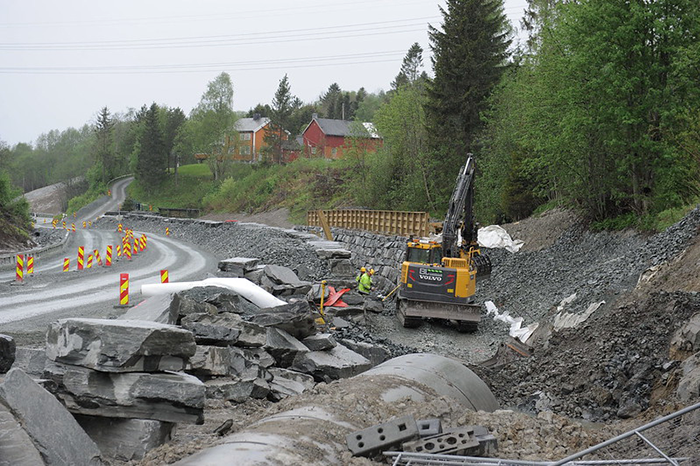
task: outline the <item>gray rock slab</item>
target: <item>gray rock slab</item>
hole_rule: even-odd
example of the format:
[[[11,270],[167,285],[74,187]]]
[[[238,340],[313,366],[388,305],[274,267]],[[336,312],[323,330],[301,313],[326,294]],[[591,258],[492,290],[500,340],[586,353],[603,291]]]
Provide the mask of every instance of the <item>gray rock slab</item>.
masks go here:
[[[307,301],[305,300],[300,300],[291,303],[271,308],[262,309],[260,313],[249,318],[249,322],[265,327],[274,327],[283,330],[298,339],[302,339],[316,333],[315,318]]]
[[[673,349],[694,353],[700,351],[700,313],[692,316],[690,320],[683,325],[675,334],[671,342],[671,345]]]
[[[272,368],[268,371],[272,374],[273,378],[269,385],[271,390],[275,395],[275,401],[291,396],[297,395],[311,389],[316,385],[313,376],[281,368]]]
[[[16,343],[12,337],[8,335],[0,334],[0,373],[5,373],[9,371],[13,365],[15,360],[16,350]]]
[[[382,313],[384,309],[383,307],[383,303],[380,301],[375,300],[371,299],[369,299],[365,301],[364,305],[364,309],[369,312],[378,313]]]
[[[341,339],[340,343],[355,352],[370,360],[373,367],[391,358],[391,354],[389,350],[381,345],[377,345],[365,342],[359,342],[347,339]]]
[[[365,301],[365,296],[360,295],[357,291],[352,290],[342,295],[341,299],[347,304],[353,306],[362,306]]]
[[[241,325],[241,331],[239,335],[238,340],[235,345],[239,347],[262,347],[267,341],[267,329],[261,325],[251,322],[244,321]]]
[[[275,360],[277,366],[285,368],[290,366],[298,355],[309,351],[309,349],[296,338],[285,331],[274,327],[267,328],[267,339],[264,348]]]
[[[43,465],[44,463],[39,451],[34,445],[29,435],[22,427],[9,410],[0,402],[0,466],[30,466]]]
[[[314,249],[319,258],[324,259],[350,259],[352,255],[350,251],[346,249],[340,248],[320,249]]]
[[[316,380],[337,379],[350,377],[366,371],[372,367],[371,362],[366,358],[342,345],[339,345],[328,351],[314,351],[307,353],[300,353],[290,368],[296,371],[313,375]]]
[[[55,394],[72,413],[115,418],[148,419],[171,422],[203,423],[203,410],[205,398],[205,389],[203,383],[195,377],[184,373],[142,373],[138,372],[120,373],[99,372],[85,367],[54,364],[47,364],[46,373],[57,385]]]
[[[337,277],[347,277],[354,276],[357,272],[349,259],[330,259],[329,262],[330,266],[331,274]]]
[[[309,350],[314,351],[320,351],[329,350],[336,346],[337,346],[337,342],[331,334],[327,333],[323,333],[310,336],[303,339],[302,342]]]
[[[275,362],[274,358],[266,351],[262,348],[243,348],[242,352],[245,356],[246,360],[266,369],[274,366]]]
[[[196,346],[194,336],[190,331],[166,324],[136,320],[78,319],[62,319],[51,324],[47,333],[46,353],[48,358],[56,362],[81,366],[107,372],[151,371],[180,370],[185,367],[186,360],[195,353]]]
[[[174,294],[171,304],[171,312],[177,316],[178,321],[185,316],[193,314],[210,314],[214,315],[218,313],[217,308],[212,304],[204,302],[199,302],[183,292]]]
[[[193,333],[195,340],[198,345],[209,345],[226,346],[235,344],[238,340],[241,332],[242,318],[237,314],[227,313],[213,315],[209,314],[189,314],[181,319],[181,326]]]
[[[270,391],[269,383],[261,378],[252,378],[248,379],[214,379],[205,382],[207,397],[209,399],[221,399],[231,401],[238,403],[243,403],[247,401],[251,398],[261,399],[266,398]]]
[[[198,345],[196,354],[190,359],[188,367],[188,372],[198,375],[213,376],[231,375],[234,372],[235,368],[240,366],[245,367],[245,355],[238,351],[233,350],[231,347],[222,347],[203,345]]]
[[[50,393],[40,386],[20,369],[11,369],[0,386],[0,401],[7,406],[21,424],[44,459],[45,463],[51,465],[103,465],[99,449],[64,406]]]
[[[161,294],[149,297],[140,303],[130,309],[117,319],[124,320],[140,320],[156,322],[167,324],[176,324],[177,320],[177,315],[170,306],[173,298],[173,294]]]
[[[238,273],[240,277],[247,272],[254,269],[261,260],[257,258],[235,257],[231,258],[222,260],[218,263],[218,269],[222,271]]]
[[[25,372],[29,376],[37,378],[42,378],[44,369],[47,359],[46,353],[44,349],[29,348],[23,347],[18,347],[16,350],[16,357],[12,368],[18,368]]]
[[[103,455],[125,462],[142,460],[149,451],[168,442],[175,424],[171,423],[152,420],[108,418],[94,416],[74,415],[77,421],[99,448]]]
[[[293,270],[287,267],[276,265],[265,265],[264,271],[268,278],[275,284],[281,284],[294,285],[300,282],[299,278]]]

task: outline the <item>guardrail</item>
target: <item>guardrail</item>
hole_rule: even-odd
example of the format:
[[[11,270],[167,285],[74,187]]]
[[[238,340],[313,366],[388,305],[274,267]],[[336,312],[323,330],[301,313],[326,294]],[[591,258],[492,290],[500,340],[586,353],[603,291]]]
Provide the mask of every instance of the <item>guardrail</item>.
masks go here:
[[[9,255],[0,255],[0,268],[4,268],[9,266],[14,267],[16,264],[16,258],[17,254],[31,255],[35,257],[41,257],[63,248],[68,239],[70,232],[66,231],[64,237],[60,242],[41,248],[30,249],[16,252]]]
[[[332,227],[363,230],[375,233],[408,236],[428,236],[430,229],[428,212],[415,212],[376,210],[353,209],[345,210],[323,210],[328,223]],[[318,211],[308,211],[307,216],[307,226],[322,226]]]
[[[196,218],[200,216],[200,209],[188,208],[170,208],[158,207],[158,212],[162,215],[166,217],[185,218]]]

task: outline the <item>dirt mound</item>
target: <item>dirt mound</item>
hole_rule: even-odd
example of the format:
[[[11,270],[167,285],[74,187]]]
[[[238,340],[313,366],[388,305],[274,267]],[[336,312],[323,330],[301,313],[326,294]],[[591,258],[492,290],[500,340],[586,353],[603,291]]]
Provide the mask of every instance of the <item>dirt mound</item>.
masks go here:
[[[574,212],[559,208],[546,211],[540,215],[531,217],[517,222],[501,225],[509,233],[513,240],[520,240],[525,241],[521,251],[538,251],[554,244],[555,241],[560,238],[563,233],[576,224],[582,221]]]

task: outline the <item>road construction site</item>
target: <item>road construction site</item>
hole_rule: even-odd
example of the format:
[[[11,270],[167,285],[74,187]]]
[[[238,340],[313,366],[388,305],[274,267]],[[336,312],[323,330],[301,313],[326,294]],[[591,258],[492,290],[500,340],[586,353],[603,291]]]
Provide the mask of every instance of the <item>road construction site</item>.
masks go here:
[[[131,299],[145,303],[126,311],[107,305],[91,310],[90,319],[36,320],[31,324],[44,329],[9,327],[19,346],[17,366],[36,377],[52,379],[53,393],[80,421],[80,425],[100,447],[92,453],[113,464],[198,464],[231,454],[230,445],[271,444],[280,462],[315,464],[376,464],[382,456],[354,456],[347,434],[382,425],[389,429],[402,419],[439,420],[444,431],[478,426],[498,442],[494,457],[528,461],[556,461],[699,401],[700,374],[697,368],[700,258],[696,240],[700,214],[697,208],[668,230],[655,236],[632,232],[592,232],[570,212],[556,210],[503,228],[524,245],[519,251],[486,250],[494,267],[491,275],[477,282],[476,301],[483,305],[481,323],[474,333],[461,333],[445,322],[425,321],[417,329],[404,328],[396,318],[392,296],[406,238],[334,229],[332,244],[307,227],[288,229],[230,221],[198,221],[146,215],[103,216],[93,225],[98,231],[116,231],[120,223],[147,235],[161,236],[194,246],[217,258],[220,266],[208,275],[210,280],[247,278],[285,304],[284,314],[267,312],[269,305],[250,306],[244,290],[221,289],[221,283],[161,298],[134,290]],[[103,332],[138,332],[125,323],[109,326],[109,321],[149,310],[187,333],[174,332],[166,341],[180,341],[183,352],[135,364],[132,349],[119,349],[129,370],[184,370],[207,385],[205,396],[164,400],[158,415],[137,400],[119,409],[119,417],[143,419],[150,411],[159,440],[139,449],[114,448],[90,429],[90,417],[101,417],[117,401],[79,390],[69,381],[82,380],[97,394],[106,390],[93,373],[121,373],[68,350],[72,334],[94,343]],[[425,380],[452,376],[473,388],[481,379],[495,399],[470,406],[443,387],[426,385]],[[698,450],[698,410],[676,418],[680,437],[666,435],[672,454],[690,458],[687,448]],[[361,266],[376,268],[375,289],[369,298],[355,292],[355,275]],[[328,326],[316,328],[323,283],[335,292],[350,288],[323,310]],[[626,445],[605,457],[620,461],[642,451]],[[196,380],[178,381],[180,389],[169,388],[172,380],[159,380],[158,390],[179,393]],[[30,362],[48,353],[50,361],[33,374]],[[10,379],[19,388],[31,383],[14,374]],[[48,324],[55,338],[43,338]],[[136,260],[149,261],[149,250]],[[170,282],[182,281],[171,273]]]

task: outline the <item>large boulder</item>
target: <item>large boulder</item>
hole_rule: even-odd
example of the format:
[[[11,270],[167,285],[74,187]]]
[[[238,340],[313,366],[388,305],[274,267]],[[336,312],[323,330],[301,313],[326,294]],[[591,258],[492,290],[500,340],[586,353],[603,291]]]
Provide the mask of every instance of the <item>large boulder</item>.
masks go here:
[[[205,388],[201,381],[195,377],[184,373],[146,373],[140,372],[114,373],[100,372],[84,367],[48,363],[44,374],[55,384],[54,393],[72,413],[115,418],[150,419],[168,422],[177,422],[202,423],[205,397]]]
[[[98,445],[101,452],[111,458],[125,462],[142,460],[147,452],[168,442],[175,424],[171,423],[152,420],[107,418],[103,417],[76,415],[76,419],[93,441]]]
[[[194,336],[190,331],[170,325],[153,322],[130,320],[84,319],[71,319],[60,320],[51,324],[47,333],[46,353],[48,358],[56,362],[84,367],[106,372],[125,372],[179,370],[185,369],[187,358],[195,354],[196,346]]]
[[[242,323],[242,319],[238,314],[230,313],[224,313],[215,315],[207,314],[189,314],[181,319],[181,326],[193,333],[195,340],[198,345],[205,345],[228,346],[237,343],[241,332]]]
[[[287,332],[299,340],[316,333],[315,318],[307,301],[301,300],[275,307],[263,309],[257,314],[246,319],[250,322],[265,327],[274,327]]]
[[[214,346],[198,345],[196,354],[190,360],[188,368],[188,372],[198,376],[226,376],[240,371],[239,367],[245,367],[246,363],[246,358],[243,352],[232,347],[220,347]]]
[[[11,369],[0,386],[0,406],[7,406],[31,439],[33,444],[40,453],[44,461],[32,464],[67,465],[103,465],[98,448],[70,413],[53,395],[37,384],[34,380],[19,369]],[[15,448],[8,448],[4,438],[0,434],[0,462],[10,458],[21,458]],[[12,429],[12,437],[26,444],[26,437]],[[30,459],[35,456],[30,447],[25,458]],[[12,424],[6,413],[3,417],[6,426]],[[6,464],[23,464],[11,462]]]
[[[298,355],[309,351],[309,349],[286,331],[273,327],[267,329],[267,339],[264,348],[275,360],[277,366],[285,368],[290,366]]]

